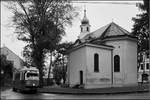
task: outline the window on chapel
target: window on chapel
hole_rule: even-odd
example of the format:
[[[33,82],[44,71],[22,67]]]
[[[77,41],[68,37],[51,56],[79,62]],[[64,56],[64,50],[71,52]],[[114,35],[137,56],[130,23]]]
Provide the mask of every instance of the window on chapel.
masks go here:
[[[96,54],[94,54],[94,72],[99,72],[99,56],[96,52]]]
[[[114,72],[120,72],[120,59],[119,55],[115,55],[114,58]]]

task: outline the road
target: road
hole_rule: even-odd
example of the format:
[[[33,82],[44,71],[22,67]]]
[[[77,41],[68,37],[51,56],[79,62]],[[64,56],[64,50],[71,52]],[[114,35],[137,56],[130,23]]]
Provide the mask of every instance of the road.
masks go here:
[[[11,89],[1,92],[1,98],[2,100],[9,99],[150,99],[150,92],[138,93],[132,93],[116,94],[107,94],[91,95],[79,95],[63,94],[56,94],[42,93],[38,93],[32,94],[34,93],[30,94],[32,93],[28,94],[30,93],[23,93],[13,92],[12,89]]]

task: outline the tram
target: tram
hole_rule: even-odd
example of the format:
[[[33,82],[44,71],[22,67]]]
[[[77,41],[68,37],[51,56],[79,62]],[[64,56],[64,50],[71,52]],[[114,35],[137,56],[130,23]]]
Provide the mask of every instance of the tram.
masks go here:
[[[13,73],[13,91],[17,91],[19,90],[20,92],[25,91],[37,91],[37,89],[39,86],[39,70],[37,68],[33,67],[27,68],[26,67],[18,71]]]

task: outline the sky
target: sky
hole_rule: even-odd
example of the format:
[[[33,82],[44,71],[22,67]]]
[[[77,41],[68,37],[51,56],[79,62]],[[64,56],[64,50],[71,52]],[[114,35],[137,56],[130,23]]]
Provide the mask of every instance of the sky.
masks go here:
[[[112,21],[114,22],[128,31],[131,32],[134,22],[132,21],[132,17],[136,17],[136,13],[137,14],[141,13],[136,5],[117,4],[96,3],[73,3],[73,6],[77,7],[77,11],[79,12],[79,16],[73,20],[73,25],[71,26],[67,26],[65,30],[66,31],[66,35],[64,36],[62,42],[66,41],[70,42],[70,41],[74,42],[77,38],[80,33],[80,27],[81,21],[83,17],[84,11],[84,9],[86,9],[86,13],[88,20],[89,18],[89,23],[91,26],[91,32],[92,32],[100,28],[101,27],[106,25],[112,22]],[[13,15],[10,10],[8,10],[5,6],[4,7],[5,3],[3,0],[1,3],[1,47],[6,46],[15,53],[22,58],[23,58],[22,55],[23,48],[26,44],[23,42],[19,40],[17,40],[16,35],[14,32],[15,28],[9,26],[12,22],[11,19]],[[106,1],[109,2],[126,2],[130,3],[143,2],[141,1]],[[102,0],[101,2],[103,2]]]

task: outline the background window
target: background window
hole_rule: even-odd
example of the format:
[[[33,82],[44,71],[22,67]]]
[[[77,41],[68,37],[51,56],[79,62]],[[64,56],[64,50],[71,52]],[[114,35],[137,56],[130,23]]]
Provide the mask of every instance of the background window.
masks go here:
[[[94,54],[94,72],[99,72],[99,55],[98,54]]]
[[[146,64],[146,69],[149,69],[149,63]]]
[[[141,70],[144,70],[144,67],[142,63],[141,66]]]
[[[87,26],[87,31],[89,31],[89,28]]]
[[[119,55],[115,55],[114,58],[114,72],[120,72],[120,59]]]

